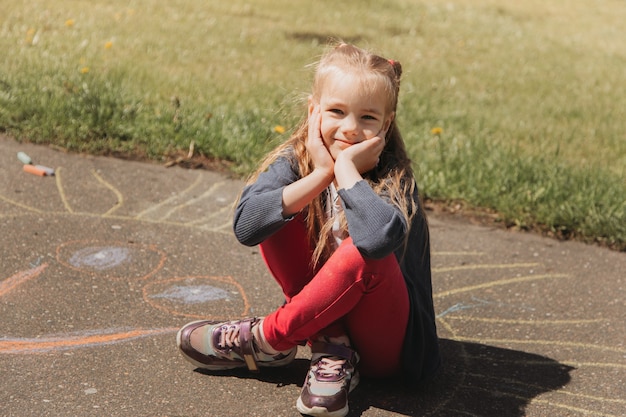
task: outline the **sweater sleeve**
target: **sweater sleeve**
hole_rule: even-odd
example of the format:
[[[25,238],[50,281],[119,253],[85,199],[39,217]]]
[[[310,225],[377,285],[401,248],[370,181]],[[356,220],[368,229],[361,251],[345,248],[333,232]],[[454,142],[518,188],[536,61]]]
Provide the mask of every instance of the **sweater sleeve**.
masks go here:
[[[344,209],[348,226],[348,231],[355,245],[365,257],[374,258],[382,258],[393,252],[403,244],[408,229],[405,218],[398,208],[377,194],[365,180],[356,183],[352,188],[338,190]]]
[[[285,186],[297,180],[298,175],[287,157],[279,157],[265,172],[261,173],[255,182],[246,186],[243,191],[235,211],[233,225],[235,235],[239,242],[248,246],[253,246],[259,244],[282,227],[287,222],[292,218],[283,218],[282,195]]]

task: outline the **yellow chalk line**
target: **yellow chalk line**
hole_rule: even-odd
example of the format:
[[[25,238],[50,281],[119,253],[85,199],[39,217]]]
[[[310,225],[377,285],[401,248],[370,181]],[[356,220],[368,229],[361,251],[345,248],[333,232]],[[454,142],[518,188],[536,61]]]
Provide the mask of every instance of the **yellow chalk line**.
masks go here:
[[[221,181],[215,183],[207,190],[199,196],[192,198],[188,200],[183,203],[173,207],[163,216],[160,218],[163,220],[171,216],[175,212],[185,207],[189,206],[202,199],[213,194],[218,187],[219,187],[226,182]]]
[[[55,180],[56,184],[59,194],[60,197],[64,206],[69,213],[74,213],[74,211],[68,201],[66,196],[62,182],[62,177],[61,172],[62,174],[63,169],[62,167],[58,167],[55,173]]]
[[[436,319],[440,326],[444,328],[448,331],[449,331],[455,340],[457,337],[456,333],[452,326],[443,319],[438,317]]]
[[[18,202],[8,198],[0,194],[0,198],[8,203],[27,210],[35,212],[41,214],[46,213],[43,211],[35,208]]]
[[[615,415],[582,408],[568,405],[547,400],[544,400],[536,398],[529,398],[515,394],[500,391],[496,391],[497,393],[502,395],[519,399],[530,404],[533,403],[551,406],[552,407],[559,408],[591,415],[599,416],[604,417],[619,417]],[[470,385],[464,385],[461,387],[468,389],[481,391],[493,394],[494,391],[476,386]]]
[[[540,265],[539,263],[519,263],[515,264],[479,264],[458,266],[450,267],[432,268],[432,272],[447,272],[463,270],[491,269],[521,268],[522,267],[532,267]]]
[[[450,319],[468,321],[476,321],[488,323],[505,324],[535,325],[553,325],[576,324],[592,324],[609,321],[606,319],[584,319],[578,320],[574,319],[568,320],[546,320],[542,319],[532,320],[499,319],[462,316],[447,315],[446,318]]]
[[[602,417],[620,417],[613,414],[609,414],[601,412],[568,405],[540,399],[536,398],[530,398],[529,404],[537,403],[540,404],[568,410]]]
[[[197,186],[200,182],[202,178],[201,172],[199,173],[195,181],[184,190],[183,191],[164,200],[159,203],[152,206],[139,213],[134,217],[138,219],[141,218],[148,213],[152,212],[165,205],[170,203],[170,202],[175,200],[181,196],[187,193]]]
[[[441,409],[443,410],[454,413],[454,415],[462,416],[477,417],[481,417],[480,415],[474,414],[467,411],[446,407],[446,408]],[[428,415],[433,415],[433,413],[429,413]]]
[[[460,252],[450,251],[434,251],[433,250],[432,255],[445,256],[466,256],[464,255],[473,256],[483,256],[487,253],[481,252],[466,252],[458,251]]]
[[[622,399],[609,398],[589,395],[588,394],[576,393],[570,391],[564,390],[554,390],[550,392],[561,394],[574,397],[588,399],[596,401],[607,402],[612,402],[622,404],[626,404],[626,400]],[[532,388],[539,390],[545,390],[545,387],[540,385],[524,383],[510,378],[503,378],[500,376],[491,376],[482,374],[470,373],[468,375],[475,377],[487,379],[495,379],[499,381],[504,381],[512,384],[519,385]],[[521,364],[533,364],[533,361],[527,362],[522,361]],[[562,362],[557,362],[560,364],[565,364]],[[550,364],[554,366],[554,362]],[[546,363],[539,363],[542,364],[548,364]]]
[[[463,287],[434,294],[433,298],[442,298],[447,296],[470,291],[498,286],[544,279],[561,278],[570,277],[566,274],[544,274],[542,275],[534,275],[494,281],[476,285]]]
[[[104,217],[108,216],[115,211],[121,207],[124,203],[124,198],[121,192],[118,190],[111,184],[105,180],[94,170],[92,170],[92,175],[102,184],[109,189],[116,195],[118,202],[113,207],[103,214]]]
[[[592,344],[588,343],[570,342],[566,341],[534,340],[507,339],[485,338],[478,338],[459,336],[455,336],[454,340],[460,341],[487,344],[485,343],[504,344],[543,345],[591,349],[621,353],[626,353],[626,348],[619,348]]]
[[[626,364],[612,363],[604,362],[606,363],[588,362],[561,361],[560,363],[577,368],[589,367],[606,368],[613,369],[618,368],[626,370]]]
[[[187,225],[191,226],[196,225],[202,225],[200,224],[205,223],[209,220],[216,217],[221,216],[230,211],[233,208],[230,206],[225,206],[221,208],[220,209],[213,212],[209,215],[199,219],[184,223]],[[230,224],[230,221],[227,222]]]

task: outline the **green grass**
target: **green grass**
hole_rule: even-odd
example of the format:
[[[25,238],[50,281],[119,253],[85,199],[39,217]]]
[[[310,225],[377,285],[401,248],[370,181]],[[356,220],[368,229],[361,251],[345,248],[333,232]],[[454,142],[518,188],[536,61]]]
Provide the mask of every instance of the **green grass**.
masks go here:
[[[136,0],[31,2],[0,0],[3,16],[0,26],[0,48],[6,52],[0,64],[0,130],[21,140],[57,145],[78,152],[145,157],[161,161],[186,151],[193,140],[197,153],[228,161],[235,174],[249,174],[263,154],[285,138],[302,113],[312,74],[307,66],[316,60],[327,37],[338,37],[381,52],[402,62],[405,71],[398,118],[424,194],[437,200],[464,200],[467,204],[496,210],[504,223],[599,242],[626,251],[626,70],[626,27],[626,4],[622,1],[557,0],[552,2],[486,0],[464,1],[397,1],[295,2],[274,0],[211,2]],[[276,133],[276,125],[286,126],[287,134]],[[439,136],[430,132],[435,126],[444,130]]]

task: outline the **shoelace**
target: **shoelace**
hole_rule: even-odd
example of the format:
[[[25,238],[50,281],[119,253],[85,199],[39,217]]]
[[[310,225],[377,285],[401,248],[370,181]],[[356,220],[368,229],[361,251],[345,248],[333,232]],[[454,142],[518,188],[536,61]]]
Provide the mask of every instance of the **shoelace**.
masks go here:
[[[222,330],[220,336],[219,346],[223,348],[232,348],[234,344],[234,346],[238,347],[240,346],[239,339],[239,326],[231,325],[225,325],[220,329]]]
[[[322,357],[317,364],[317,370],[322,376],[327,377],[340,375],[345,364],[347,360],[343,359],[332,359],[329,357]]]

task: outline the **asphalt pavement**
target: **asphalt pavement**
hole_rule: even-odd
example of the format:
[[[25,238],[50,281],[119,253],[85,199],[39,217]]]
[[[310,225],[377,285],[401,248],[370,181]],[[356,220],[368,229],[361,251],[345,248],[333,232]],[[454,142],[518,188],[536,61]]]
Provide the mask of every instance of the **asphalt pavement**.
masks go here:
[[[250,374],[245,372],[201,373],[179,355],[174,341],[177,328],[196,318],[226,319],[267,314],[283,302],[280,291],[264,267],[257,249],[240,245],[231,233],[232,206],[244,183],[216,172],[68,153],[0,137],[0,315],[0,416],[299,416],[294,406],[308,367],[309,349],[300,347],[296,361],[287,367]],[[531,234],[471,223],[465,219],[430,213],[434,298],[445,368],[428,386],[407,388],[393,381],[363,380],[350,397],[350,416],[508,417],[513,416],[626,416],[626,254],[576,242],[561,242]],[[35,164],[54,169],[54,176],[26,172],[17,152],[24,152]]]

